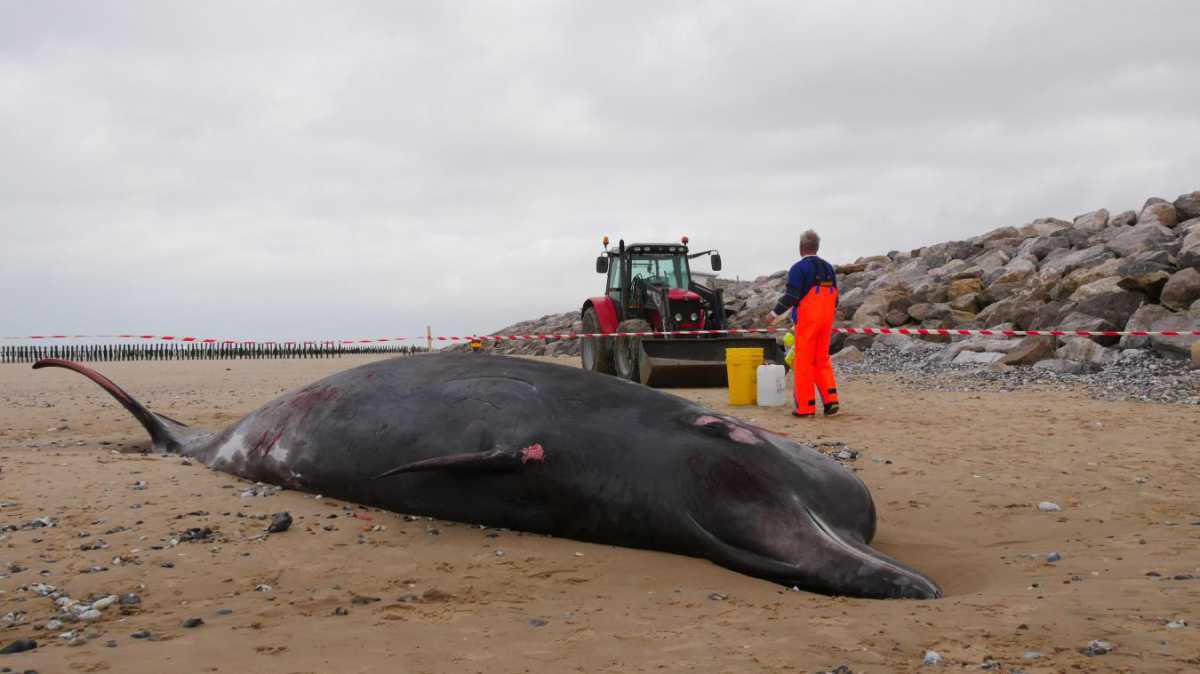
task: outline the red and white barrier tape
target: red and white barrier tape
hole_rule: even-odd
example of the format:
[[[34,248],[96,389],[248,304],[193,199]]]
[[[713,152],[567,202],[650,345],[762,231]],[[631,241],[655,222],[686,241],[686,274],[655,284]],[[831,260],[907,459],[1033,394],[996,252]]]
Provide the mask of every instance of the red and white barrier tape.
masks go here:
[[[1184,337],[1200,337],[1200,330],[1184,331],[1100,331],[1074,330],[1008,330],[968,329],[840,327],[832,329],[834,333],[876,335],[896,334],[914,336],[983,336],[1006,337],[1043,336],[1119,337],[1125,336]],[[345,345],[405,341],[424,341],[427,337],[390,337],[363,339],[314,340],[243,340],[202,338],[187,336],[136,334],[116,334],[112,335],[36,335],[0,338],[6,340],[51,340],[106,339],[230,345],[276,345],[295,346],[340,344]],[[657,337],[674,336],[727,335],[765,334],[787,332],[792,329],[781,327],[739,328],[719,330],[688,330],[665,332],[585,333],[549,333],[513,335],[432,336],[433,341],[495,341],[561,340],[583,338],[599,338],[623,336]]]

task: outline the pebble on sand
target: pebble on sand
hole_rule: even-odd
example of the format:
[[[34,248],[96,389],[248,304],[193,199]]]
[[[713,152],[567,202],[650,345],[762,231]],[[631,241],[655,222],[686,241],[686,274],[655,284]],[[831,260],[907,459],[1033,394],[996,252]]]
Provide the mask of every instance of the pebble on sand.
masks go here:
[[[32,650],[37,648],[37,642],[30,639],[18,639],[7,644],[0,649],[0,654],[14,654]]]
[[[1059,505],[1053,502],[1045,501],[1038,504],[1038,510],[1045,512],[1055,512],[1063,510]]]
[[[293,519],[289,512],[283,512],[274,513],[267,529],[267,533],[278,533],[287,531],[293,523]]]
[[[938,666],[943,664],[944,660],[942,656],[936,651],[929,650],[925,652],[923,659],[923,665],[928,666]]]
[[[182,627],[187,628],[193,628],[198,627],[204,624],[203,618],[196,617],[192,617],[187,619],[182,622]]]

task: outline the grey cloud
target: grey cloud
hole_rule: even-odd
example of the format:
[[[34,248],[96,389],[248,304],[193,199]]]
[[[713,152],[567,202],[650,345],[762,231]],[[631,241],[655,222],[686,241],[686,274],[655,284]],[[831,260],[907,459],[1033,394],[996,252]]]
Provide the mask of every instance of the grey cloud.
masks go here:
[[[672,240],[687,233],[698,246],[722,248],[730,275],[754,276],[791,263],[799,231],[811,225],[821,231],[827,256],[839,260],[949,239],[1046,215],[1069,217],[1091,208],[1135,209],[1145,197],[1200,189],[1200,122],[1196,116],[1200,59],[1192,33],[1200,7],[1183,1],[1144,3],[945,2],[809,3],[0,3],[0,286],[1,333],[128,329],[281,338],[413,333],[429,322],[445,332],[487,331],[516,320],[573,307],[599,285],[590,268],[601,236]]]

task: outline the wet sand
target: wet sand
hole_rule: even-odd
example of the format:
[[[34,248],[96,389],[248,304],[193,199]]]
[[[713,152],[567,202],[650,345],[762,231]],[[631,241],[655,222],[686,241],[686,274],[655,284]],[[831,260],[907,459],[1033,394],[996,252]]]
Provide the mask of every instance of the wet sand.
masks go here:
[[[911,392],[881,375],[842,381],[844,413],[831,419],[794,420],[784,408],[730,408],[721,389],[678,392],[800,440],[846,443],[862,455],[852,464],[873,492],[881,518],[876,547],[937,579],[948,597],[928,602],[854,600],[797,592],[735,573],[699,559],[425,520],[286,491],[268,496],[242,496],[250,484],[195,464],[130,452],[149,444],[139,425],[98,387],[74,373],[3,364],[0,377],[0,527],[51,516],[58,526],[5,532],[0,540],[0,646],[22,637],[39,641],[36,651],[0,656],[0,667],[41,672],[658,672],[814,672],[845,664],[856,672],[915,672],[926,649],[941,653],[948,669],[976,669],[987,657],[1028,672],[1093,671],[1179,672],[1200,670],[1200,411],[1193,407],[1089,401],[1083,394]],[[157,411],[201,427],[220,428],[286,390],[369,359],[349,357],[335,360],[109,363],[96,367]],[[41,582],[66,591],[74,598],[137,592],[140,605],[107,608],[75,646],[56,636],[80,625],[37,631],[52,616],[53,601],[22,588]],[[296,519],[290,531],[260,539],[265,515],[286,510]],[[191,526],[216,530],[210,542],[169,542]],[[1077,652],[1095,638],[1110,641],[1114,652],[1091,658]],[[1060,504],[1061,512],[1039,512],[1042,500]],[[2,620],[8,612],[24,612],[15,627]],[[191,616],[205,620],[197,629],[180,627]],[[130,637],[141,629],[153,634],[147,641]],[[82,551],[102,538],[107,548]]]

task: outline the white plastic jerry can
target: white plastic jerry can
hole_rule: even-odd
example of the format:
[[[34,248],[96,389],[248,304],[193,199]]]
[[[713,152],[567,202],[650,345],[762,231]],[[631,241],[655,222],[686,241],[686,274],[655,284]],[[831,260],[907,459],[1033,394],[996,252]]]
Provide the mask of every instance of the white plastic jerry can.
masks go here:
[[[757,367],[757,405],[762,406],[779,406],[787,403],[787,391],[785,369],[784,365],[770,364],[764,364]]]

